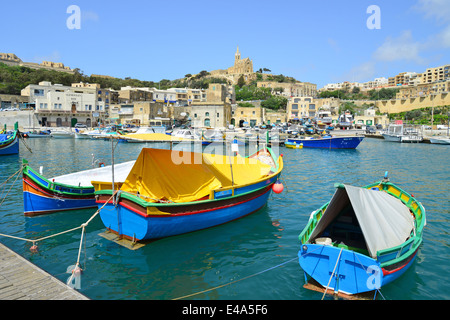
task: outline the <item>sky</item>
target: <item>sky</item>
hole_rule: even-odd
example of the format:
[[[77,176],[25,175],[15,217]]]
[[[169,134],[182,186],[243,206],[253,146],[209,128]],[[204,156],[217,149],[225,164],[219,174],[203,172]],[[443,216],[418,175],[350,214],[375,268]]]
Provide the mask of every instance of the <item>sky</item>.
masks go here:
[[[307,0],[241,0],[213,1],[193,0],[187,1],[89,0],[26,0],[10,1],[0,0],[1,20],[0,52],[16,54],[22,61],[40,63],[45,60],[60,62],[72,68],[79,68],[85,75],[100,74],[123,78],[127,77],[157,82],[163,79],[173,80],[205,70],[225,69],[233,65],[237,45],[243,58],[249,57],[253,62],[254,71],[264,67],[270,69],[272,74],[280,74],[293,77],[299,81],[315,83],[319,89],[328,83],[347,81],[366,82],[378,77],[390,77],[402,72],[424,72],[427,68],[450,64],[450,0]],[[72,10],[72,5],[78,6],[80,14]]]

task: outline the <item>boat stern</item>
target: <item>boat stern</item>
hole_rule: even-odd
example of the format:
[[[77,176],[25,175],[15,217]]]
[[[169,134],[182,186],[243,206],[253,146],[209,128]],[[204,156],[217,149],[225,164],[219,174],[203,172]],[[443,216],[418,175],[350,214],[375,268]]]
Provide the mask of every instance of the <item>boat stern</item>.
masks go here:
[[[376,290],[380,288],[383,282],[383,273],[378,262],[374,259],[362,254],[339,247],[326,244],[302,244],[301,248],[298,254],[300,265],[304,271],[307,279],[308,276],[316,281],[330,293],[353,295]]]

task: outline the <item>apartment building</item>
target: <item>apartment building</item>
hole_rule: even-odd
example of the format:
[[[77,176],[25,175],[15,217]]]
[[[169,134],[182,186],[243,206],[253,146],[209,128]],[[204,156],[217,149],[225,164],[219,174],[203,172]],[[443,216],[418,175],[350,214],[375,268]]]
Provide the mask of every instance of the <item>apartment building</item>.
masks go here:
[[[303,118],[311,118],[315,117],[317,109],[314,97],[293,97],[288,101],[286,113],[287,113],[287,121],[297,121]]]
[[[431,83],[439,81],[450,80],[450,64],[449,64],[438,67],[425,69],[427,70],[426,71],[422,73],[422,77],[421,82],[425,84],[426,83]]]
[[[21,90],[21,96],[27,96],[29,105],[35,106],[35,113],[41,126],[73,126],[79,122],[84,123],[89,126],[94,126],[103,121],[105,114],[105,101],[98,101],[97,94],[97,90],[95,85],[82,87],[83,86],[64,86],[60,84],[53,84],[47,81],[43,81],[36,85],[32,84]]]

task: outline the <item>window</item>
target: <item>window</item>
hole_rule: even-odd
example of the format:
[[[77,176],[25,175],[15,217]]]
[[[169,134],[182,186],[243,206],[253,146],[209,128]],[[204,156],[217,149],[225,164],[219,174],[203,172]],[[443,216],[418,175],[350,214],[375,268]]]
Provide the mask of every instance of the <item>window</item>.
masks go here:
[[[294,110],[298,110],[298,104],[292,104],[292,109]]]
[[[204,121],[204,126],[206,127],[210,127],[210,119],[208,118],[207,117]]]
[[[205,117],[209,117],[209,112],[205,112]]]
[[[220,113],[217,113],[217,117],[220,117]]]
[[[42,89],[35,89],[34,91],[34,95],[37,96],[44,96],[44,90]]]
[[[194,117],[195,118],[197,118],[197,114],[195,112]]]

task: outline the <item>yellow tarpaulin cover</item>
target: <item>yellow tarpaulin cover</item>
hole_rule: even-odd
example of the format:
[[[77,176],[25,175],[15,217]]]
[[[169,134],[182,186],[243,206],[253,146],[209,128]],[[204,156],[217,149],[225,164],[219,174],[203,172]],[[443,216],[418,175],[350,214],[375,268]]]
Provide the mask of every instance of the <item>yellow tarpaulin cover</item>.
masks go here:
[[[175,202],[187,202],[196,200],[209,195],[211,190],[232,186],[230,157],[226,156],[159,149],[143,148],[121,189],[123,191],[134,194],[138,193],[149,201],[156,200],[169,200]],[[251,184],[268,175],[272,167],[255,159],[249,159],[238,156],[231,157],[234,185]]]

